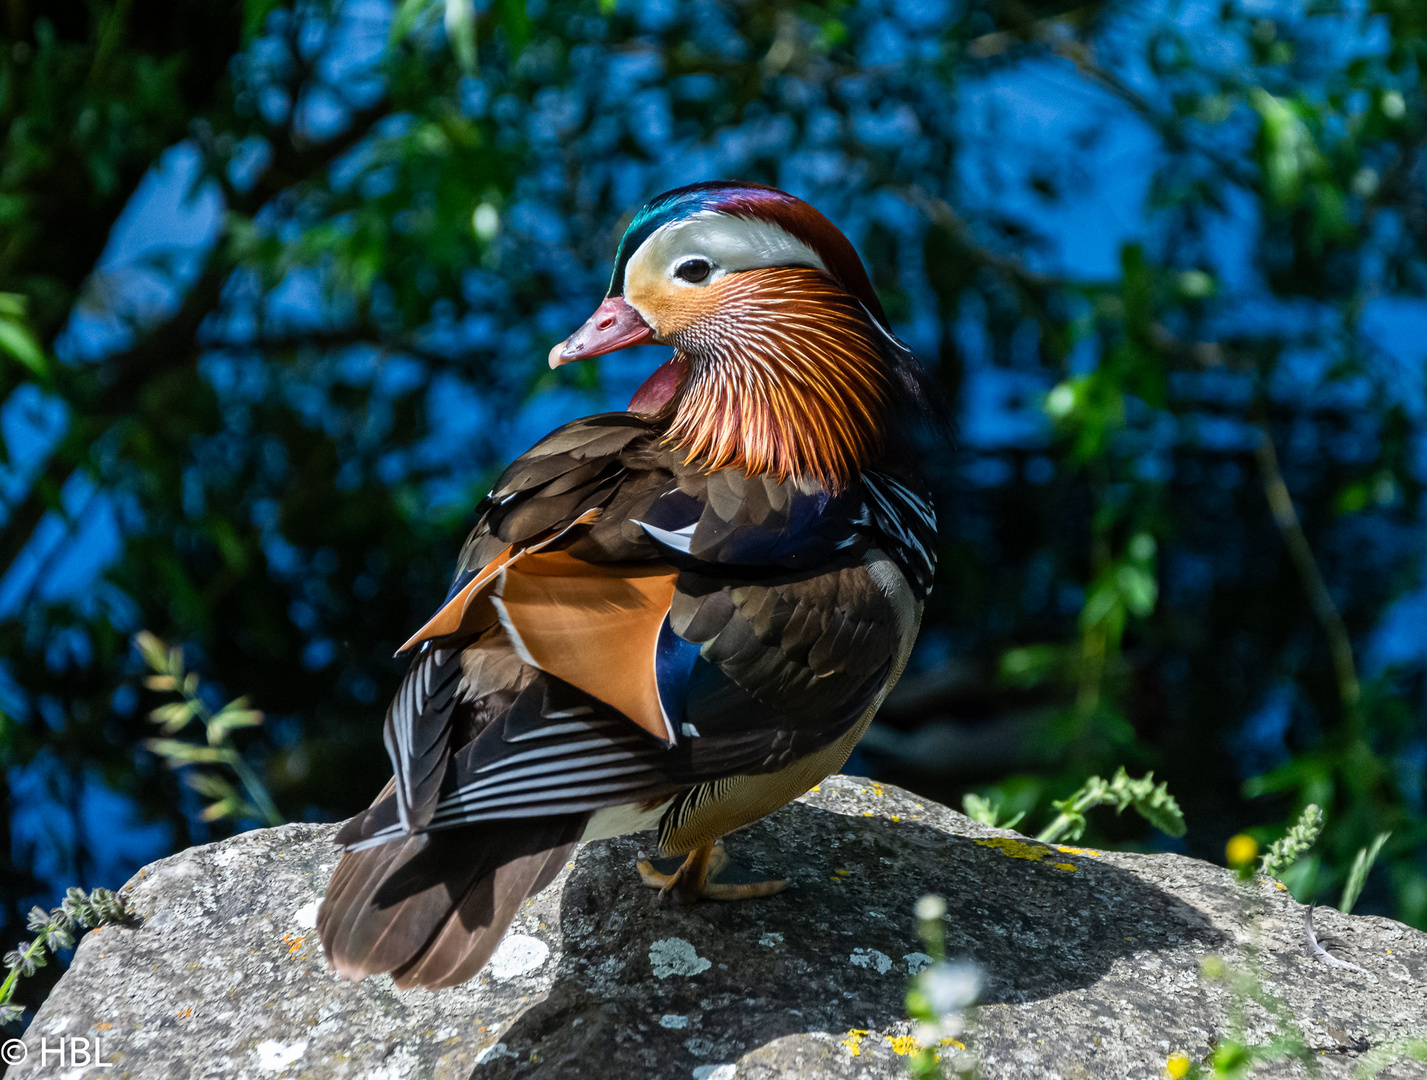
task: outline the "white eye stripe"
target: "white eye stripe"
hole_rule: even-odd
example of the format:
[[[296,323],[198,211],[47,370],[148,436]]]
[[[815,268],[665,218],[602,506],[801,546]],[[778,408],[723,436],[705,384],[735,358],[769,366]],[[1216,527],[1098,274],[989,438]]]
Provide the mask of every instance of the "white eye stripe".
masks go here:
[[[706,284],[729,272],[784,266],[806,266],[827,273],[826,264],[813,249],[777,225],[763,220],[706,210],[663,226],[648,237],[629,260],[626,278],[648,278],[652,271],[673,279],[678,266],[691,259],[704,259],[712,264],[713,270],[700,284]]]

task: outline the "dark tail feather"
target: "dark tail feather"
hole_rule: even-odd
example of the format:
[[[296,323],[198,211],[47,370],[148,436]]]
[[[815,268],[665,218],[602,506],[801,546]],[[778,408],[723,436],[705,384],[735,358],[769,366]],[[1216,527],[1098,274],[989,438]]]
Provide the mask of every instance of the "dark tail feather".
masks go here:
[[[318,929],[331,965],[342,974],[356,979],[379,972],[392,972],[399,987],[425,986],[433,989],[453,985],[474,976],[488,961],[523,899],[542,890],[557,875],[584,829],[588,815],[577,815],[488,823],[443,830],[344,855],[332,877],[318,918]]]

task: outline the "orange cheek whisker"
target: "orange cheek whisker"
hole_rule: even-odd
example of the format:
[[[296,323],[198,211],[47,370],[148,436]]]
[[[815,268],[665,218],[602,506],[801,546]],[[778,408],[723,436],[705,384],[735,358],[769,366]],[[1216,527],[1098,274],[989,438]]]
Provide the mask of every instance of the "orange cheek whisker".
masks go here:
[[[702,315],[669,339],[692,361],[695,373],[677,409],[668,436],[683,446],[687,461],[702,460],[708,468],[740,467],[749,471],[816,479],[834,490],[846,485],[883,443],[883,414],[890,392],[887,373],[874,332],[858,303],[816,272],[796,267],[740,274],[709,290],[701,301]]]

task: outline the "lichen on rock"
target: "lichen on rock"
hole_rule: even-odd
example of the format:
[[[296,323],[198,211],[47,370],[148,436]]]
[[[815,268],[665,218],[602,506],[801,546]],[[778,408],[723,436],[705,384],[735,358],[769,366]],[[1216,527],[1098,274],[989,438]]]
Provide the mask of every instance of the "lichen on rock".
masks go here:
[[[639,1076],[726,1080],[903,1077],[917,1037],[903,1010],[908,978],[929,961],[916,932],[913,905],[928,891],[947,898],[947,952],[977,962],[984,976],[981,1004],[965,1041],[984,1078],[1159,1076],[1171,1050],[1200,1061],[1225,1031],[1233,1002],[1224,984],[1202,977],[1201,964],[1210,954],[1241,965],[1251,944],[1328,1077],[1350,1076],[1364,1053],[1393,1039],[1427,1033],[1427,936],[1390,920],[1318,912],[1319,931],[1337,937],[1364,974],[1325,967],[1301,956],[1302,908],[1269,882],[1253,891],[1258,930],[1245,921],[1245,894],[1226,870],[1184,857],[1054,848],[984,825],[888,785],[840,776],[727,842],[732,858],[753,873],[792,878],[785,892],[757,901],[668,906],[634,874],[637,839],[586,844],[546,891],[523,906],[491,964],[475,981],[449,990],[397,992],[386,976],[351,984],[328,971],[313,929],[315,907],[336,858],[332,826],[292,825],[185,851],[144,869],[124,889],[141,923],[85,936],[70,967],[24,1037],[31,1054],[9,1076],[41,1080],[40,1039],[100,1036],[109,1077],[468,1078]],[[1400,1064],[1383,1076],[1427,1076],[1427,1065]],[[1252,1015],[1255,1037],[1271,1035],[1271,1017]]]

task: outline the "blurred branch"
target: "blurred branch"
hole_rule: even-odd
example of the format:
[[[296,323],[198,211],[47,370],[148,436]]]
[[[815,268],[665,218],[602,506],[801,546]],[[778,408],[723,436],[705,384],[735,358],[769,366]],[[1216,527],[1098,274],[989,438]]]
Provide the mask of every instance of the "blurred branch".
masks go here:
[[[1350,720],[1357,716],[1361,693],[1350,636],[1327,586],[1303,529],[1281,471],[1274,443],[1267,429],[1259,425],[1260,437],[1255,453],[1266,497],[1273,517],[1302,580],[1312,609],[1327,637],[1337,679],[1339,694],[1346,714]]]
[[[995,251],[980,243],[974,236],[964,220],[946,200],[932,195],[918,185],[911,185],[901,190],[908,202],[922,211],[931,223],[946,232],[954,244],[972,260],[1002,276],[1016,289],[1022,300],[1038,314],[1041,320],[1049,320],[1048,297],[1054,290],[1074,286],[1070,280],[1033,271],[1018,259]]]
[[[223,288],[235,267],[221,235],[209,252],[202,270],[175,313],[136,340],[130,347],[104,358],[98,365],[56,366],[57,383],[64,400],[82,403],[83,410],[71,410],[70,429],[46,463],[42,475],[11,509],[0,536],[0,576],[4,575],[29,542],[35,530],[71,476],[85,464],[93,444],[116,419],[133,412],[140,392],[158,375],[194,363],[203,349],[198,337],[201,324],[219,304]],[[271,199],[326,166],[365,137],[376,123],[390,111],[386,101],[354,113],[349,128],[328,140],[316,144],[289,130],[288,138],[274,141],[274,161],[247,193],[229,206],[229,211],[251,216]]]
[[[332,349],[358,345],[370,345],[384,354],[400,354],[417,359],[436,367],[454,367],[463,363],[463,359],[430,349],[420,344],[411,335],[389,336],[362,324],[353,327],[307,331],[286,335],[260,336],[250,341],[207,341],[206,348],[233,349],[253,349],[268,352],[278,352],[305,347]]]
[[[1022,10],[1012,29],[990,32],[971,39],[965,45],[966,55],[974,59],[988,59],[1002,55],[1019,45],[1043,44],[1063,42],[1089,23],[1093,14],[1100,10],[1101,5],[1094,4],[1038,19],[1032,18]]]
[[[1081,8],[1047,18],[1033,19],[1027,16],[1013,29],[983,35],[970,41],[966,50],[969,57],[983,59],[1004,53],[1018,44],[1042,46],[1055,55],[1071,62],[1080,74],[1129,107],[1155,131],[1168,146],[1202,155],[1234,182],[1252,189],[1259,179],[1254,171],[1245,169],[1239,161],[1190,140],[1181,117],[1159,108],[1116,73],[1100,64],[1091,45],[1080,32],[1090,21],[1098,6]]]

